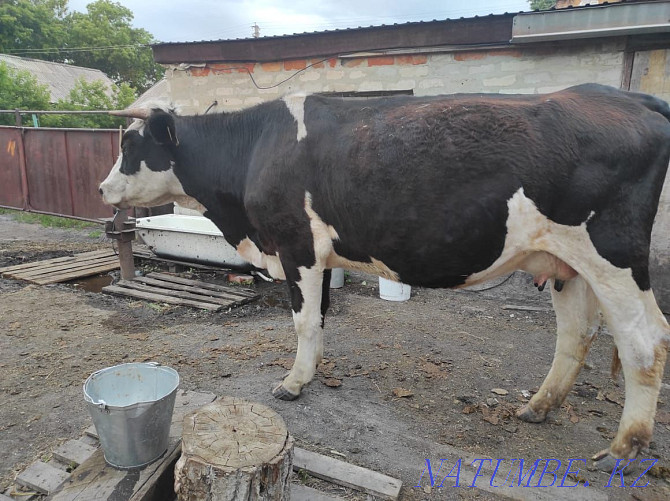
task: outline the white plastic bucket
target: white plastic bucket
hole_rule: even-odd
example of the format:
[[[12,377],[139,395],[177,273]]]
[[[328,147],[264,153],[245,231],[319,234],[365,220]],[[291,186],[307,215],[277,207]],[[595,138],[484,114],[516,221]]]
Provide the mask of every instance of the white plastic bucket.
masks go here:
[[[100,370],[90,375],[84,385],[84,395],[101,443],[106,462],[112,466],[122,469],[138,468],[153,462],[164,454],[168,447],[169,433],[179,379],[178,373],[174,369],[155,363],[128,363]]]
[[[330,288],[342,288],[344,285],[344,268],[332,268],[331,273]]]
[[[406,301],[410,299],[411,291],[411,286],[403,283],[393,281],[380,277],[379,278],[379,290],[380,298],[389,301]]]

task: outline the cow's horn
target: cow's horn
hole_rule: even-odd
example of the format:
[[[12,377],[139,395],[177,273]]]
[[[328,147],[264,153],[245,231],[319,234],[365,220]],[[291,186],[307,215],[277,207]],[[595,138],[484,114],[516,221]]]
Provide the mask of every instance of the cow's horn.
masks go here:
[[[131,108],[123,110],[115,110],[107,112],[111,115],[146,120],[149,116],[151,112],[149,109],[139,108]]]

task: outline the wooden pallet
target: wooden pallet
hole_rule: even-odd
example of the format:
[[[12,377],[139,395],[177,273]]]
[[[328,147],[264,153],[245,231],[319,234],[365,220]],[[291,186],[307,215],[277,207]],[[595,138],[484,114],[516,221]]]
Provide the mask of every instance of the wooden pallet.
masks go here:
[[[0,277],[17,279],[40,285],[44,285],[67,281],[111,271],[119,268],[119,262],[118,257],[113,250],[99,250],[69,256],[0,268]]]
[[[181,453],[181,442],[183,419],[186,414],[215,400],[216,396],[211,393],[178,390],[170,429],[168,450],[159,460],[141,469],[119,470],[106,464],[95,427],[91,425],[80,439],[68,441],[54,450],[50,461],[36,461],[17,476],[16,483],[26,490],[20,491],[17,486],[12,486],[4,495],[0,493],[0,501],[5,501],[5,497],[14,494],[9,500],[35,501],[39,499],[46,501],[169,501],[174,499],[174,466]],[[350,488],[370,494],[380,499],[397,500],[402,485],[401,481],[373,471],[294,446],[293,470],[322,479],[331,484]],[[342,499],[299,484],[294,476],[291,497],[292,501],[342,501]]]
[[[224,308],[236,307],[255,300],[261,297],[255,292],[244,288],[223,286],[179,277],[174,275],[162,273],[151,273],[143,277],[138,277],[129,281],[120,281],[115,285],[107,286],[102,289],[103,292],[117,295],[128,296],[151,301],[199,308],[214,311],[218,311]]]
[[[75,501],[91,500],[101,501],[122,499],[136,501],[159,501],[172,499],[172,469],[181,452],[182,421],[186,414],[213,401],[217,397],[211,393],[178,390],[176,398],[169,438],[168,450],[160,459],[140,470],[118,470],[106,464],[102,450],[99,446],[98,437],[94,426],[90,426],[81,438],[66,442],[54,450],[49,461],[36,461],[18,475],[15,480],[16,484],[10,487],[4,494],[0,494],[0,501],[4,501],[5,497],[11,500],[33,501],[46,499],[52,501]]]

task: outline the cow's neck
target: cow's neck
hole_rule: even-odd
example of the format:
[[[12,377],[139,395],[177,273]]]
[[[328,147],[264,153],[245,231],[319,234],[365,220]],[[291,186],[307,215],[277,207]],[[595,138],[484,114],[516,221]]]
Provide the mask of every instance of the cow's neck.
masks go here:
[[[240,241],[253,233],[253,229],[247,220],[243,204],[246,180],[251,156],[255,144],[262,133],[264,120],[258,109],[254,107],[252,111],[208,116],[182,117],[177,123],[177,133],[179,144],[176,154],[176,164],[175,171],[186,193],[203,205],[206,210],[205,215],[217,225],[231,244],[235,245]]]

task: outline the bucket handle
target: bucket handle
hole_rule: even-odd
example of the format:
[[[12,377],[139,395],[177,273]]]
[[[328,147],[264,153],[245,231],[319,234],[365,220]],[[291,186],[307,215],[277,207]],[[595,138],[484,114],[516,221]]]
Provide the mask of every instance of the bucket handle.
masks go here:
[[[101,412],[105,412],[109,415],[110,411],[105,401],[103,400],[99,400],[96,404]]]

